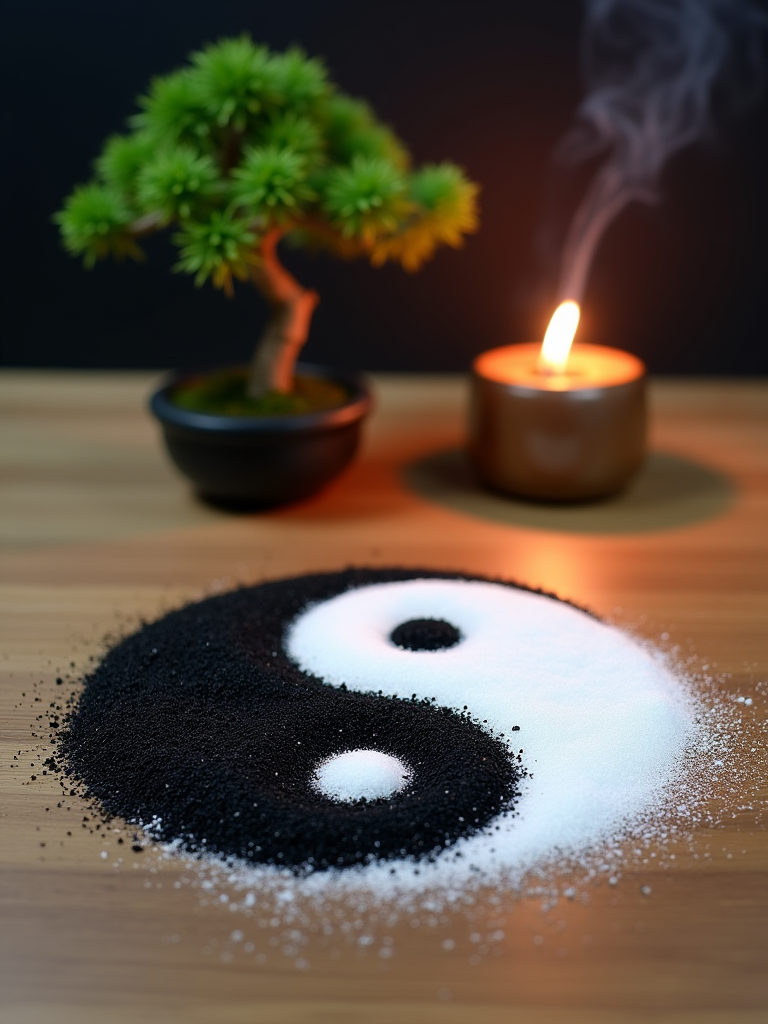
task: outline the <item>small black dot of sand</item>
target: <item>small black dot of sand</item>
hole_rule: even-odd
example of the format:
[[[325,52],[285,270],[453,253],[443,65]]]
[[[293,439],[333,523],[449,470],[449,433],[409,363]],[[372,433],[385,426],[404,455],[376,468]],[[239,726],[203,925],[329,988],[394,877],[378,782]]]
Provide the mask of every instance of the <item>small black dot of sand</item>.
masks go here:
[[[409,620],[397,626],[390,635],[390,641],[395,645],[401,648],[412,651],[436,651],[450,648],[458,644],[461,639],[461,633],[455,626],[444,620],[440,619],[423,618]]]

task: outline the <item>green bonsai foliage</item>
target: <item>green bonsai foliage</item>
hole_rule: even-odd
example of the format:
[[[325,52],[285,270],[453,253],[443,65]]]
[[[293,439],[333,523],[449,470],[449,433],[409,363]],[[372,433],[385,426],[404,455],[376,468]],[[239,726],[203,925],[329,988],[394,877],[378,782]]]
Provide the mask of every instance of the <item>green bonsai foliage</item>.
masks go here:
[[[278,261],[277,243],[288,234],[295,243],[321,247],[344,258],[367,257],[374,266],[394,259],[413,272],[443,243],[458,248],[465,234],[477,229],[476,187],[450,162],[412,170],[407,149],[364,103],[340,92],[328,79],[322,63],[295,49],[278,55],[244,37],[220,41],[191,56],[187,67],[153,80],[126,134],[110,137],[95,164],[96,180],[75,189],[56,216],[66,248],[90,265],[106,256],[142,258],[141,237],[171,226],[180,257],[175,269],[192,274],[198,286],[208,280],[231,295],[234,279],[251,281],[266,298],[272,312],[251,364],[248,392],[251,396],[292,392],[295,361],[307,335],[318,296],[300,285]]]

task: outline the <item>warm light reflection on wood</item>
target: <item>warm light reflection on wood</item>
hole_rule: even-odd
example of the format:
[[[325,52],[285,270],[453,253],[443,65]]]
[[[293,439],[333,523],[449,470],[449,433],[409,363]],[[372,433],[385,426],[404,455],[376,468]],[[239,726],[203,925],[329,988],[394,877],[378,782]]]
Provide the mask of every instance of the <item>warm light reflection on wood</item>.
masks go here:
[[[559,597],[579,603],[589,603],[601,589],[594,584],[602,569],[602,565],[597,566],[587,546],[570,536],[548,534],[545,543],[530,543],[509,548],[500,552],[499,571],[529,586],[556,593]]]

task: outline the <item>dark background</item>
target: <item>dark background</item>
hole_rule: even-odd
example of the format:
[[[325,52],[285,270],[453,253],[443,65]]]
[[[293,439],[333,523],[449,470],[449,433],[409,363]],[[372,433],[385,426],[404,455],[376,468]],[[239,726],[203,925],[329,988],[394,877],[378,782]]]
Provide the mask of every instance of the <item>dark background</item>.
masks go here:
[[[175,254],[165,239],[152,239],[144,265],[102,263],[89,273],[63,252],[50,217],[76,182],[85,181],[103,138],[120,128],[152,75],[171,70],[205,42],[245,30],[276,49],[298,42],[311,54],[325,55],[333,77],[345,91],[366,97],[408,144],[418,162],[451,158],[482,184],[482,229],[461,251],[443,250],[419,274],[288,252],[287,265],[322,296],[305,356],[317,361],[372,370],[462,370],[483,348],[540,337],[551,313],[557,266],[557,243],[584,178],[572,178],[564,193],[552,189],[551,154],[581,98],[577,50],[582,6],[574,0],[391,0],[244,2],[6,0],[2,7],[3,338],[1,359],[5,365],[75,367],[192,367],[246,359],[266,314],[260,299],[246,284],[231,302],[209,285],[195,290],[190,277],[168,273]],[[629,207],[610,229],[600,248],[586,295],[581,339],[628,348],[646,360],[655,373],[752,374],[768,372],[768,258],[768,102],[764,93],[758,106],[720,126],[719,137],[673,158],[664,173],[661,205]],[[547,210],[560,209],[560,221],[545,218]]]

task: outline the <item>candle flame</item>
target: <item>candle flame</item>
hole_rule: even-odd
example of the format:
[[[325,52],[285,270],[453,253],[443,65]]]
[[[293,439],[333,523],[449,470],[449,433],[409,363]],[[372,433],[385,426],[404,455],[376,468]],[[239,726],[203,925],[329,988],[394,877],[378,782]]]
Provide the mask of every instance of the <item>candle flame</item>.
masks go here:
[[[577,303],[571,300],[567,300],[560,304],[552,316],[543,341],[539,357],[538,365],[540,372],[549,373],[561,373],[565,371],[572,343],[578,326],[580,315],[580,309]]]

